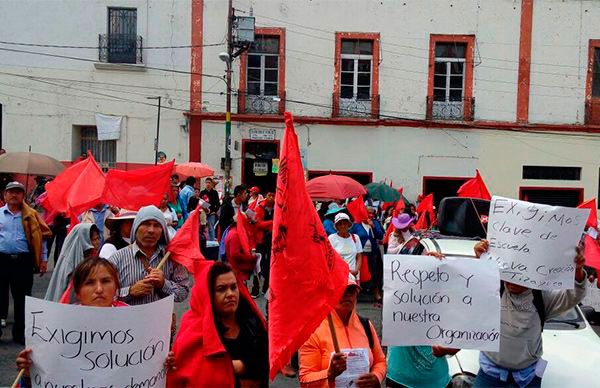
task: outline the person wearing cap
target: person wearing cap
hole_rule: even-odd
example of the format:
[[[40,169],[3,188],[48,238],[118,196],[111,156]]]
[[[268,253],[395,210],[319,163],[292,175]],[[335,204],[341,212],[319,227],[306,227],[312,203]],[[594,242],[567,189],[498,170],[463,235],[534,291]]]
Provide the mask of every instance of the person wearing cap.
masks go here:
[[[249,189],[249,191],[250,195],[248,201],[248,208],[254,211],[257,206],[264,200],[264,197],[260,194],[260,190],[258,186],[254,186]]]
[[[394,232],[390,235],[387,250],[387,254],[399,254],[402,247],[405,242],[409,240],[412,236],[411,226],[413,225],[415,219],[406,213],[402,213],[396,217],[392,217],[392,223],[394,227]]]
[[[165,152],[161,151],[157,153],[157,164],[163,164],[167,162],[167,156]]]
[[[24,345],[25,309],[25,296],[31,295],[33,283],[33,274],[37,269],[43,275],[47,270],[47,252],[45,240],[51,238],[51,231],[38,213],[25,203],[25,187],[19,182],[9,182],[6,187],[4,194],[5,205],[0,208],[0,261],[3,267],[0,273],[0,288],[11,287],[14,305],[14,324],[12,330],[13,340]]]
[[[331,313],[334,328],[340,349],[364,349],[368,355],[369,372],[359,376],[354,383],[359,387],[380,387],[386,375],[386,360],[377,334],[371,322],[366,318],[360,317],[356,311],[357,298],[360,289],[354,276],[349,275],[348,283],[343,295]],[[336,353],[328,320],[325,319],[299,350],[299,362],[300,366],[299,379],[301,387],[329,387],[335,385],[335,379],[346,370],[346,354],[342,352]]]
[[[352,222],[348,214],[341,212],[334,217],[334,225],[337,232],[328,236],[329,240],[332,246],[348,264],[351,274],[358,278],[360,273],[361,261],[363,248],[359,237],[356,235],[349,232],[352,226]]]
[[[337,232],[334,225],[334,219],[337,214],[342,211],[347,212],[346,207],[340,207],[336,204],[332,207],[328,207],[326,213],[325,211],[323,222],[323,226],[328,236],[336,233]]]
[[[100,238],[101,246],[105,240],[110,234],[110,232],[106,226],[106,221],[110,216],[112,214],[117,214],[119,211],[119,209],[114,207],[109,206],[103,203],[98,203],[96,206],[83,212],[79,217],[80,223],[91,223],[95,224],[98,229],[100,233]]]
[[[126,247],[132,243],[130,238],[133,222],[136,216],[137,212],[122,209],[117,215],[112,214],[105,220],[105,225],[110,231],[110,236],[103,244],[99,253],[100,257],[107,259],[118,250]]]
[[[120,285],[119,300],[131,305],[139,305],[153,302],[173,294],[175,302],[181,302],[187,298],[191,284],[188,272],[183,266],[171,260],[167,260],[161,270],[156,268],[166,253],[166,246],[170,240],[168,235],[166,222],[163,214],[156,206],[150,205],[140,209],[134,220],[131,233],[132,244],[115,252],[108,260],[116,266],[118,272]]]

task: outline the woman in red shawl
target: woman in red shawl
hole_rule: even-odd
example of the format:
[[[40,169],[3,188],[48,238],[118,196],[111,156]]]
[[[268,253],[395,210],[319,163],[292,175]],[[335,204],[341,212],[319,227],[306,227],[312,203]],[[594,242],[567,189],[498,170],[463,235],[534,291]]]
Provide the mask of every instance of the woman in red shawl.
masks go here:
[[[169,371],[167,387],[257,387],[268,386],[268,339],[265,321],[250,296],[245,286],[237,280],[229,265],[219,262],[203,262],[195,272],[196,281],[190,302],[190,310],[183,316],[180,329],[173,346],[176,369]]]

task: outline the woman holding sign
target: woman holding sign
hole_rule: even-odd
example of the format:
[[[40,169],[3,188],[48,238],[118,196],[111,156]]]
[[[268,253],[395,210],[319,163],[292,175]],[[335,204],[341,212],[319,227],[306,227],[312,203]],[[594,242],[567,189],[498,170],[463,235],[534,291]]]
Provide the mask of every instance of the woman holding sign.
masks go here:
[[[515,386],[526,387],[537,387],[541,385],[542,376],[546,366],[546,361],[542,360],[542,331],[545,321],[561,314],[577,305],[585,295],[585,286],[586,274],[583,268],[585,259],[578,246],[575,257],[575,289],[561,290],[540,291],[504,281],[501,287],[501,311],[500,344],[499,352],[480,352],[480,368],[473,387],[486,387],[490,386],[501,387]],[[489,243],[484,240],[475,245],[474,249],[477,259],[489,249]]]
[[[301,347],[299,351],[300,373],[300,386],[327,387],[333,383],[337,386],[356,386],[362,388],[380,387],[386,375],[386,360],[374,327],[368,319],[360,317],[355,310],[358,294],[360,289],[354,277],[350,274],[346,290],[332,313],[332,328],[327,318]],[[336,354],[331,331],[335,331],[340,350]]]
[[[183,316],[180,329],[173,346],[176,369],[168,373],[167,387],[256,387],[268,386],[268,340],[265,322],[247,289],[235,276],[230,266],[221,262],[201,262],[195,271],[195,281],[190,302],[190,310]]]

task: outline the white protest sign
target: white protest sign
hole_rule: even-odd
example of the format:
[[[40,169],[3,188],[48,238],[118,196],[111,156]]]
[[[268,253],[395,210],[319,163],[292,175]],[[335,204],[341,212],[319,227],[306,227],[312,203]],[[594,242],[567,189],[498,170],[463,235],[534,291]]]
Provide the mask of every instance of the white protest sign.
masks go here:
[[[490,206],[487,236],[490,244],[488,252],[481,257],[496,262],[500,266],[501,279],[513,283],[530,288],[545,290],[554,289],[573,289],[574,285],[575,263],[574,265],[575,249],[581,237],[590,210],[543,205],[512,199],[494,196]]]
[[[438,345],[446,347],[498,351],[500,338],[500,302],[499,289],[500,283],[498,267],[492,262],[474,259],[456,258],[449,257],[439,260],[430,256],[384,255],[384,264],[383,344],[388,346],[421,345]]]
[[[581,301],[582,305],[587,306],[593,307],[595,311],[600,312],[600,290],[597,286],[597,282],[595,280],[592,282],[586,281],[586,293],[584,299]]]
[[[153,303],[139,306],[121,307],[91,307],[56,303],[29,297],[26,298],[26,345],[32,349],[31,358],[33,365],[30,372],[33,387],[118,387],[122,388],[161,387],[166,386],[166,371],[164,365],[169,350],[170,334],[173,306],[173,296]]]

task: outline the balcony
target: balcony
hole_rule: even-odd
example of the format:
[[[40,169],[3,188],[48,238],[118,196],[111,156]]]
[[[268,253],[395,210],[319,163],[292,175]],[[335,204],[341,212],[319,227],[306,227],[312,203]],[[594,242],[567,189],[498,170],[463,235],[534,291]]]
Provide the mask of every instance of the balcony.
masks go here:
[[[143,64],[143,54],[142,47],[143,40],[141,36],[136,36],[129,34],[99,34],[99,61],[104,63],[127,64]]]
[[[333,111],[332,115],[335,117],[369,118],[379,118],[379,95],[374,95],[369,99],[341,98],[338,93],[333,93]]]
[[[258,114],[283,114],[285,103],[285,92],[279,92],[279,95],[275,95],[265,96],[263,95],[239,94],[238,100],[239,108],[239,113]]]
[[[437,101],[431,96],[427,96],[427,120],[469,121],[473,120],[475,104],[475,98],[471,97],[465,98],[455,101]]]

